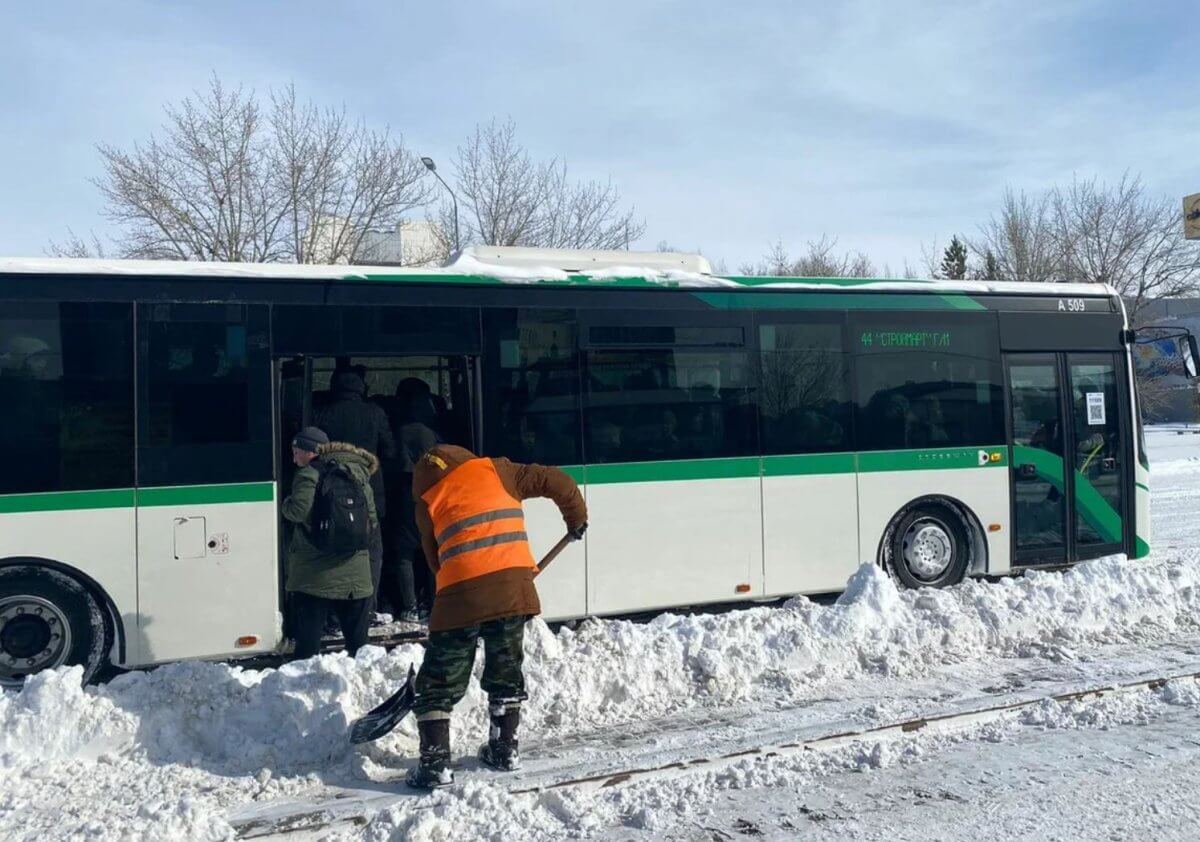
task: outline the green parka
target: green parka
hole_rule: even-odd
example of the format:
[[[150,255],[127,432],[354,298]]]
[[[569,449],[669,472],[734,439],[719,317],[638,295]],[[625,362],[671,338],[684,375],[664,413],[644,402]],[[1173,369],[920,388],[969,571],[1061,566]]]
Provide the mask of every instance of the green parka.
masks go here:
[[[326,554],[314,546],[309,536],[310,518],[315,499],[319,474],[315,462],[297,470],[293,480],[291,493],[282,503],[282,515],[291,526],[287,555],[286,590],[329,599],[360,599],[370,597],[373,592],[369,553],[366,549],[345,557]],[[319,459],[339,462],[347,467],[365,492],[372,528],[379,524],[369,477],[379,469],[378,459],[367,451],[343,442],[332,442],[318,447]]]

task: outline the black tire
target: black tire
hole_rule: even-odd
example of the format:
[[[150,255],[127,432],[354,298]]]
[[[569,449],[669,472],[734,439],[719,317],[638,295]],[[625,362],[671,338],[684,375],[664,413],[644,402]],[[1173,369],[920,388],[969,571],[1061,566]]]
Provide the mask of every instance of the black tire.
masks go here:
[[[970,562],[970,544],[968,530],[961,517],[949,506],[936,503],[918,505],[904,512],[894,520],[885,536],[885,563],[895,579],[907,588],[946,587],[960,583],[965,579]],[[944,569],[935,572],[933,568],[940,566],[943,547],[948,556]]]
[[[83,683],[88,683],[106,662],[112,643],[112,632],[102,610],[90,592],[75,579],[51,569],[33,565],[18,565],[0,568],[0,687],[19,688],[27,675],[58,666],[83,665]]]

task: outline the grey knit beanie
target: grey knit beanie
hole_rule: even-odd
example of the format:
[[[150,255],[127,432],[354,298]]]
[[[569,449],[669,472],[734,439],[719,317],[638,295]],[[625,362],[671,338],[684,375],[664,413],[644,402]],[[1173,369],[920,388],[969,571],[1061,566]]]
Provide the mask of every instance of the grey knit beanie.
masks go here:
[[[317,452],[320,445],[329,444],[329,437],[324,431],[312,425],[301,430],[293,439],[292,445],[298,449],[313,453]]]

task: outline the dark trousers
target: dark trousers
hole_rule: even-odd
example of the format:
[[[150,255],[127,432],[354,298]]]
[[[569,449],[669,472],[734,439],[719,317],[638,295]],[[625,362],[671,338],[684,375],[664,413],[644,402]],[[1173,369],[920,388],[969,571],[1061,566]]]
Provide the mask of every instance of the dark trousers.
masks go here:
[[[392,512],[387,523],[387,553],[384,560],[381,589],[384,596],[395,611],[415,611],[418,607],[418,588],[423,582],[421,574],[427,567],[423,557],[415,517],[415,504],[410,494],[394,495]]]
[[[328,599],[294,591],[291,596],[291,630],[296,643],[294,658],[301,659],[311,657],[320,652],[321,638],[328,617],[331,612],[335,614],[341,627],[347,652],[352,656],[363,646],[367,644],[371,615],[370,608],[371,598],[355,599]]]
[[[378,606],[383,566],[383,540],[381,527],[377,524],[371,532],[369,547],[369,553],[372,584],[372,593],[369,608],[372,613],[376,611]]]
[[[417,700],[413,710],[418,715],[436,711],[449,713],[466,692],[473,667],[478,640],[483,639],[485,663],[480,685],[491,699],[517,701],[527,699],[523,674],[523,633],[527,617],[520,616],[495,620],[464,628],[430,633],[423,662],[416,679]]]

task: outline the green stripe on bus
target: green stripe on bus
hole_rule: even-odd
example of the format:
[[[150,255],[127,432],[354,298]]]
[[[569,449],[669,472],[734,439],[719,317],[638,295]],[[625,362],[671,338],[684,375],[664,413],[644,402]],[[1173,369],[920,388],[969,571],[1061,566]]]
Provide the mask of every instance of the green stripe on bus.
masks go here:
[[[149,488],[137,489],[137,505],[150,507],[265,502],[274,501],[274,484],[270,482],[233,484]]]
[[[1138,559],[1144,558],[1150,554],[1150,545],[1141,537],[1137,535],[1135,542],[1135,558]]]
[[[1121,516],[1084,475],[1077,471],[1074,476],[1075,484],[1076,507],[1081,517],[1108,543],[1120,543],[1123,537],[1123,524]]]
[[[655,462],[598,464],[564,468],[576,481],[591,484],[608,484],[628,482],[683,481],[715,479],[812,475],[921,470],[936,470],[1006,466],[1007,448],[996,446],[855,453],[851,452],[784,455],[714,459],[676,460]],[[981,464],[981,453],[989,458],[987,464]]]
[[[813,310],[836,309],[861,310],[985,310],[984,306],[969,296],[952,294],[821,292],[692,292],[693,296],[715,308],[726,310],[756,309],[763,310]]]
[[[719,309],[820,309],[824,308],[866,310],[985,310],[985,306],[966,293],[942,293],[937,291],[935,281],[903,280],[897,282],[914,284],[929,283],[929,293],[917,291],[897,292],[838,292],[888,281],[884,279],[842,278],[820,278],[713,276],[717,280],[724,280],[736,288],[728,292],[692,292],[701,300]],[[680,282],[661,277],[650,279],[640,276],[592,278],[584,272],[564,278],[537,278],[520,282],[537,286],[639,289],[691,288],[686,281]],[[499,277],[463,274],[430,276],[387,273],[371,273],[366,275],[346,274],[342,280],[380,283],[457,285],[462,286],[504,286],[513,283]],[[752,290],[772,284],[788,284],[795,289],[740,292],[736,287]]]
[[[274,484],[270,482],[216,485],[169,487],[138,489],[112,489],[8,495],[0,495],[0,514],[119,508],[132,508],[138,505],[149,507],[264,502],[274,501]]]
[[[930,292],[940,296],[936,289],[939,282],[920,279],[784,277],[780,276],[711,276],[715,282],[726,281],[728,286],[752,289],[764,286],[784,284],[800,290],[807,289],[852,288],[882,283],[929,284]],[[564,277],[522,279],[519,283],[539,286],[640,288],[689,288],[689,281],[678,281],[662,276],[649,279],[642,275],[593,277],[584,271]],[[515,282],[498,276],[465,274],[431,275],[388,273],[345,274],[340,280],[365,282],[483,286],[497,286],[510,285]]]
[[[927,284],[936,285],[937,281],[922,279],[864,278],[833,278],[777,276],[728,276],[721,276],[723,280],[730,281],[741,286],[754,287],[784,283],[791,285],[819,287],[856,287],[866,285],[884,283]]]
[[[119,508],[130,508],[134,506],[134,489],[109,489],[101,490],[58,492],[7,495],[0,496],[0,514]]]
[[[1136,487],[1145,491],[1148,493],[1150,492],[1148,485],[1140,482],[1135,482]]]
[[[1003,446],[963,447],[873,452],[858,453],[858,471],[863,472],[874,472],[951,469],[990,467],[1004,467],[1007,463],[1007,448]]]
[[[852,453],[829,453],[825,454],[785,455],[764,456],[762,472],[764,477],[853,473],[856,469],[856,455]]]
[[[1119,514],[1083,474],[1076,470],[1074,476],[1076,509],[1080,517],[1097,532],[1104,541],[1111,543],[1120,543],[1123,536],[1123,522]],[[1020,445],[1013,447],[1016,464],[1033,464],[1037,475],[1060,492],[1065,492],[1064,463],[1062,458],[1043,449]]]

